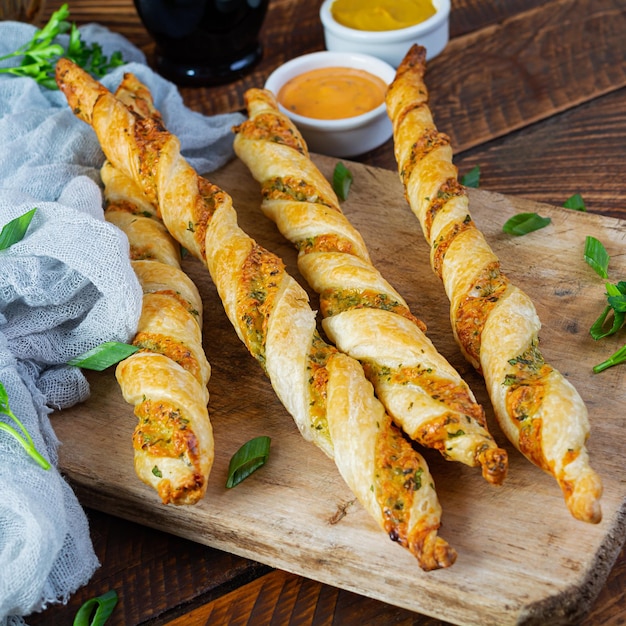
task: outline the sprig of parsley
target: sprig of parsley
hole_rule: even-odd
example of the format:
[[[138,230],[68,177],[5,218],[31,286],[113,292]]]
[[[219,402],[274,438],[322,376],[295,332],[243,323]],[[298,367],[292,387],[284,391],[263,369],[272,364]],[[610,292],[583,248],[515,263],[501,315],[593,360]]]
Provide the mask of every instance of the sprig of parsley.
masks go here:
[[[82,40],[76,24],[68,21],[70,15],[68,5],[64,4],[53,14],[47,24],[41,29],[35,32],[31,40],[13,52],[1,57],[0,62],[12,58],[23,57],[19,66],[0,68],[0,73],[6,73],[24,77],[30,77],[43,86],[49,89],[58,89],[54,75],[56,62],[61,56],[66,56],[95,77],[100,78],[112,69],[124,63],[121,53],[117,51],[112,54],[110,58],[105,56],[100,45],[96,43],[89,45]],[[56,41],[57,36],[69,33],[69,40],[66,48]]]

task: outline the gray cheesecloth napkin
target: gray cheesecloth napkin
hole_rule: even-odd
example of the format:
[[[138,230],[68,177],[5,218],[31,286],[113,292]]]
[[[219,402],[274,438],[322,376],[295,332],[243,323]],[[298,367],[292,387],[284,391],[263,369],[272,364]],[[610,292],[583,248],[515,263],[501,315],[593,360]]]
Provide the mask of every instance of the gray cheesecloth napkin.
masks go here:
[[[104,158],[92,129],[72,114],[62,93],[41,88],[33,79],[0,74],[0,226],[36,207],[35,216],[23,240],[0,252],[0,379],[8,394],[10,408],[31,434],[36,447],[53,465],[47,472],[36,464],[13,437],[0,429],[0,626],[24,624],[24,617],[53,603],[66,602],[71,594],[88,582],[99,564],[90,540],[88,520],[70,487],[57,469],[58,442],[48,417],[51,412],[87,399],[90,390],[79,368],[63,365],[71,358],[108,340],[128,341],[134,334],[141,307],[141,291],[128,259],[128,241],[120,231],[104,221],[99,173]],[[116,88],[126,70],[135,73],[150,89],[169,129],[180,137],[184,156],[200,174],[221,167],[233,155],[231,126],[242,121],[241,114],[207,117],[186,108],[176,87],[147,68],[143,53],[121,36],[93,23],[80,29],[83,41],[99,43],[107,56],[119,49],[127,63],[101,80],[111,91]],[[0,57],[31,40],[36,28],[18,22],[0,22]],[[13,424],[4,414],[0,420]]]

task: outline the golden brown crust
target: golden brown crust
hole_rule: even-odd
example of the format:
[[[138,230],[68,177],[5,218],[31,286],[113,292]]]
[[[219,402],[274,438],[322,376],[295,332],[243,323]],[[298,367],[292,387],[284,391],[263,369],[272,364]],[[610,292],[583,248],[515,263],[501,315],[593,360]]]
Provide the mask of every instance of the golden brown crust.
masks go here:
[[[206,409],[209,397],[206,385],[201,384],[192,374],[166,356],[152,352],[138,352],[121,362],[116,369],[116,375],[125,400],[134,407],[138,422],[133,437],[135,471],[139,477],[158,492],[164,504],[195,504],[205,493],[210,470],[214,459],[213,435]]]
[[[405,301],[374,267],[361,236],[344,215],[332,187],[309,158],[307,151],[295,148],[306,145],[299,132],[289,119],[280,112],[272,93],[251,88],[245,93],[250,119],[236,128],[235,151],[262,186],[262,211],[276,223],[281,233],[297,247],[299,269],[307,281],[320,295],[320,309],[325,318],[323,323],[325,331],[341,350],[361,361],[377,395],[394,419],[413,440],[438,450],[446,457],[473,466],[482,466],[484,476],[490,483],[501,484],[508,466],[506,452],[498,446],[486,428],[484,412],[461,377],[438,352],[424,333],[424,324],[413,316]],[[276,138],[286,136],[296,137],[293,147]],[[261,131],[269,125],[274,131],[271,135]]]
[[[425,49],[414,45],[398,68],[396,77],[387,94],[387,108],[394,127],[394,149],[407,200],[420,223],[431,250],[431,264],[442,280],[451,305],[451,317],[455,336],[465,356],[484,376],[499,424],[509,439],[529,460],[555,477],[561,488],[567,505],[573,517],[595,524],[601,520],[600,498],[602,491],[601,480],[590,466],[585,445],[589,432],[587,410],[578,393],[564,377],[545,362],[538,346],[539,321],[532,301],[502,273],[498,259],[470,217],[467,193],[455,183],[457,175],[449,142],[442,139],[435,126],[428,104],[428,92],[424,83]]]
[[[127,200],[120,211],[106,211],[107,220],[126,233],[130,247],[130,259],[135,260],[154,260],[160,263],[175,267],[180,267],[180,246],[171,240],[163,224],[150,217],[134,214],[126,210],[129,204]],[[116,206],[110,202],[108,206]]]
[[[138,421],[133,437],[135,471],[141,480],[155,489],[165,504],[195,504],[204,496],[214,458],[214,441],[207,407],[208,399],[207,385],[210,377],[210,368],[202,346],[202,303],[196,287],[180,268],[180,246],[174,241],[160,221],[157,210],[152,207],[134,183],[107,161],[100,170],[105,188],[105,218],[123,231],[128,237],[133,267],[143,290],[142,310],[133,342],[141,351],[120,363],[116,369],[116,376],[124,397],[134,408]]]
[[[329,405],[329,397],[346,398],[341,388],[335,392],[329,370],[340,355],[317,335],[314,314],[309,305],[306,293],[285,271],[281,262],[262,249],[239,228],[230,196],[198,175],[180,155],[178,140],[166,131],[158,120],[141,117],[141,108],[133,106],[133,112],[111,94],[102,92],[101,87],[85,73],[69,61],[61,60],[57,66],[58,82],[73,110],[93,126],[105,154],[113,164],[136,182],[150,200],[157,202],[164,222],[174,238],[195,256],[205,261],[231,322],[240,338],[264,367],[278,396],[292,416],[304,436],[334,458],[334,446],[338,444],[329,433],[329,411],[334,417],[333,424],[355,419],[356,414],[370,425],[369,432],[379,416],[379,411],[365,410],[366,406],[380,407],[358,363],[350,359],[349,377],[355,398],[362,398],[363,402],[341,404],[347,409],[334,411]],[[451,564],[453,551],[449,549],[449,560],[436,559],[426,551],[437,548],[439,556],[444,540],[431,540],[406,544],[425,567],[434,562],[443,567]],[[371,487],[370,481],[365,488],[361,481],[372,477],[344,472],[349,485],[359,497]],[[388,522],[378,501],[362,498],[362,503],[382,527]],[[420,499],[415,499],[405,515],[419,525],[423,516]],[[429,537],[436,536],[439,520],[431,525]],[[262,306],[268,294],[272,302],[271,310]],[[325,407],[311,407],[311,401],[317,399],[324,403]],[[436,498],[435,492],[425,490],[431,500]],[[240,307],[242,296],[248,306]],[[255,332],[249,332],[251,318]],[[376,460],[368,459],[367,468]],[[340,466],[341,456],[334,460]],[[313,363],[319,369],[312,372]],[[412,484],[404,488],[412,491]]]
[[[329,362],[328,373],[329,378],[328,421],[338,466],[347,483],[351,485],[360,502],[368,502],[370,510],[378,507],[382,514],[382,526],[391,539],[418,556],[422,569],[427,571],[449,566],[456,560],[456,552],[437,534],[440,524],[441,508],[435,496],[435,487],[427,465],[422,457],[415,454],[411,445],[404,437],[372,393],[365,393],[361,377],[352,375],[359,367],[357,362],[338,352]],[[415,515],[416,503],[420,509],[420,516]]]

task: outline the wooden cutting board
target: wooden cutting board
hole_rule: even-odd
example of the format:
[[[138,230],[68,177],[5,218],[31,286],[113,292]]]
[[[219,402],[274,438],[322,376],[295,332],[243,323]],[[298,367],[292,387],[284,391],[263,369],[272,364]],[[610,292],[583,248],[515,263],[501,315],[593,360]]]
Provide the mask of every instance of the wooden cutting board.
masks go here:
[[[603,522],[593,526],[571,518],[555,481],[529,463],[507,443],[495,424],[483,382],[460,356],[450,330],[447,298],[428,264],[428,250],[417,221],[405,203],[397,173],[349,163],[355,180],[343,210],[364,236],[374,262],[428,326],[428,334],[445,357],[461,372],[485,407],[495,438],[509,450],[510,473],[503,487],[488,486],[478,470],[443,460],[437,453],[425,451],[443,507],[442,534],[458,552],[458,561],[449,569],[424,573],[409,553],[389,540],[356,501],[329,458],[302,438],[256,362],[239,341],[225,315],[206,269],[191,258],[185,267],[204,297],[204,345],[212,366],[210,410],[216,441],[216,458],[205,500],[193,507],[163,506],[156,494],[134,475],[131,439],[136,420],[131,407],[123,401],[112,371],[88,374],[93,394],[87,402],[51,416],[60,442],[60,464],[84,505],[323,582],[458,624],[492,625],[573,623],[586,611],[605,580],[626,536],[625,406],[626,364],[595,375],[591,368],[626,343],[625,333],[595,343],[587,331],[605,305],[604,283],[583,260],[585,236],[591,234],[604,243],[611,257],[610,281],[626,279],[626,222],[471,189],[471,213],[500,258],[507,275],[533,297],[542,322],[541,345],[547,360],[570,379],[588,404],[592,431],[588,447],[594,465],[604,479]],[[209,177],[233,196],[242,228],[263,245],[280,255],[296,278],[295,251],[259,211],[259,189],[240,162],[235,161]],[[225,489],[228,460],[243,443],[256,435],[270,435],[273,444],[268,464],[234,489]],[[517,238],[502,233],[502,223],[514,213],[536,211],[553,219],[548,228]],[[336,160],[316,156],[319,167],[329,177]]]

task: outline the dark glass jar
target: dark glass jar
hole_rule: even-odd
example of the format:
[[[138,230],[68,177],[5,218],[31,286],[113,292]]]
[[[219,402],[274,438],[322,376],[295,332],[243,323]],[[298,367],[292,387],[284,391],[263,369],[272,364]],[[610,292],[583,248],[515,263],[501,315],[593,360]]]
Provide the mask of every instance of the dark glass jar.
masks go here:
[[[270,0],[134,0],[140,19],[156,45],[156,70],[165,77],[180,85],[209,85],[230,82],[247,73],[262,56],[262,48],[258,37]]]

